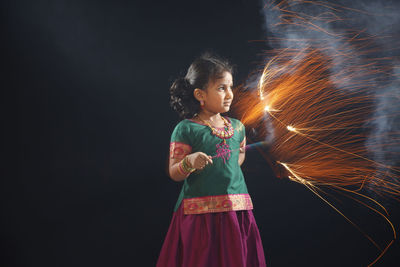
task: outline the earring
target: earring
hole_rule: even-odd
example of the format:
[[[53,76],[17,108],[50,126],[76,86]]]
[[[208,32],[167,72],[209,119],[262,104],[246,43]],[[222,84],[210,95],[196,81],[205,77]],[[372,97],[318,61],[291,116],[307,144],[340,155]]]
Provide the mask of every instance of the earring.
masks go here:
[[[200,105],[203,106],[204,106],[204,101],[202,100],[200,100]]]

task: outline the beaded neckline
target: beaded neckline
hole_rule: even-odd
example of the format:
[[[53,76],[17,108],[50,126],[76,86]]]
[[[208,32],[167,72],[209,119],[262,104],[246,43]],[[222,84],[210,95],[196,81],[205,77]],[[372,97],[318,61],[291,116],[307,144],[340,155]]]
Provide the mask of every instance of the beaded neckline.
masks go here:
[[[194,123],[205,126],[209,127],[207,126],[209,125],[200,122],[198,121],[192,120],[194,119],[186,119]],[[220,127],[214,127],[213,125],[214,128],[223,130],[226,126]],[[221,116],[223,117],[230,123],[232,123],[228,117]]]

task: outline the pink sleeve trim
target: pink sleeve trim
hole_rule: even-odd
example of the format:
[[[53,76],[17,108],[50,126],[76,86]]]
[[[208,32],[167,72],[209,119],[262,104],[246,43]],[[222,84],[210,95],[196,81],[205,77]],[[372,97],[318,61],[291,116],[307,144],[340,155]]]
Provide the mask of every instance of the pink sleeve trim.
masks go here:
[[[191,153],[192,149],[192,147],[191,146],[181,142],[171,142],[170,145],[170,158],[175,159],[182,159],[187,155]]]

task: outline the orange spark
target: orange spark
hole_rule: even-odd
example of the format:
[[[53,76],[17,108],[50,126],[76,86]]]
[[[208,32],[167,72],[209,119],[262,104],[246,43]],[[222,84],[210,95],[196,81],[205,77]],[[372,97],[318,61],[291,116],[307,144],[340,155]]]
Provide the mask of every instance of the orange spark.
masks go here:
[[[319,187],[326,186],[347,194],[350,198],[374,211],[387,221],[393,232],[393,240],[397,232],[388,218],[386,209],[377,201],[368,195],[368,189],[379,195],[400,200],[400,168],[376,161],[371,156],[371,151],[377,151],[384,146],[400,146],[400,132],[386,133],[393,136],[392,143],[365,145],[372,128],[368,123],[377,119],[374,114],[378,114],[383,107],[376,105],[375,80],[378,75],[393,76],[393,67],[384,64],[390,57],[375,57],[370,55],[378,50],[373,41],[379,37],[366,34],[364,29],[360,30],[352,29],[339,34],[327,30],[315,23],[330,23],[334,21],[346,21],[337,13],[344,9],[366,14],[366,12],[318,1],[272,1],[265,7],[281,11],[279,26],[299,26],[303,29],[321,32],[341,42],[333,48],[322,40],[311,42],[306,46],[301,48],[283,47],[267,52],[271,57],[265,64],[256,88],[242,87],[236,93],[236,100],[233,108],[240,116],[243,123],[248,127],[261,129],[260,139],[270,135],[275,136],[269,150],[271,156],[286,170],[288,178],[305,186],[361,231],[355,224],[334,206],[321,196]],[[318,16],[310,16],[286,8],[289,2],[296,4],[304,3],[322,6],[329,10]],[[365,236],[382,252],[370,265],[374,264],[386,251],[393,241],[389,242],[382,250],[371,237]],[[341,61],[343,68],[333,72],[337,60]],[[360,55],[369,56],[362,60],[354,57],[354,50]],[[305,39],[295,38],[287,41],[302,43]],[[362,201],[369,201],[378,206],[376,209]],[[271,39],[280,43],[282,38]],[[385,117],[396,116],[400,114],[391,114]],[[396,94],[392,96],[400,99],[400,95]],[[273,127],[266,128],[266,122]]]

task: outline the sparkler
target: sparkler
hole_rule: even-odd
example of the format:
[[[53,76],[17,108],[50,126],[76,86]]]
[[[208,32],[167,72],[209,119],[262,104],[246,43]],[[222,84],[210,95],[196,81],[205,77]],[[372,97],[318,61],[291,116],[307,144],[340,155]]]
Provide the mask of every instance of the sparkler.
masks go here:
[[[381,85],[377,81],[384,79],[393,79],[393,66],[384,63],[390,58],[373,57],[378,48],[373,46],[376,36],[369,36],[353,29],[337,33],[323,27],[323,23],[329,23],[346,20],[338,15],[342,10],[356,10],[324,2],[302,1],[272,1],[265,7],[280,12],[280,21],[274,26],[285,27],[296,27],[323,33],[328,39],[288,39],[283,41],[293,45],[272,50],[271,55],[261,74],[256,88],[249,88],[236,92],[236,102],[233,107],[241,117],[241,121],[248,127],[263,129],[259,136],[263,138],[272,134],[275,140],[269,146],[269,153],[287,173],[288,178],[305,186],[362,232],[360,228],[321,195],[323,186],[346,193],[349,197],[380,215],[389,224],[394,237],[383,250],[369,235],[363,234],[382,252],[370,265],[374,264],[386,251],[396,237],[396,231],[388,217],[388,212],[379,202],[369,195],[370,191],[382,197],[390,197],[399,200],[400,192],[400,168],[373,159],[371,153],[387,146],[400,146],[400,132],[382,133],[391,135],[391,143],[373,143],[368,138],[372,130],[371,123],[377,120],[374,114],[379,114],[384,107],[376,105],[376,86]],[[328,11],[317,16],[312,16],[289,9],[291,5],[299,5],[302,3],[313,4],[324,8]],[[400,95],[396,93],[392,95],[400,100]],[[269,129],[262,128],[268,122]],[[388,114],[395,117],[400,114]]]

